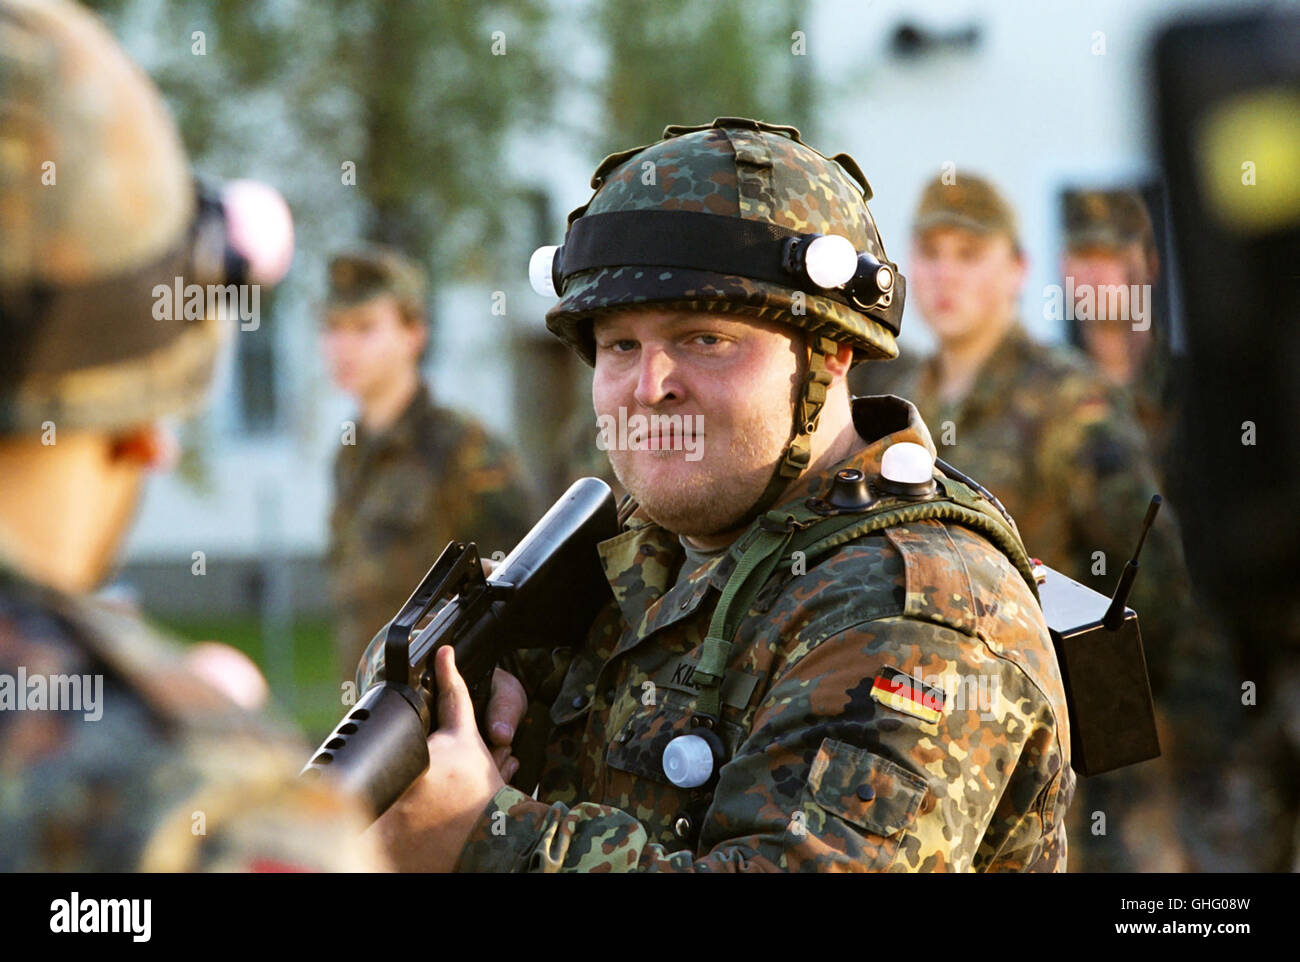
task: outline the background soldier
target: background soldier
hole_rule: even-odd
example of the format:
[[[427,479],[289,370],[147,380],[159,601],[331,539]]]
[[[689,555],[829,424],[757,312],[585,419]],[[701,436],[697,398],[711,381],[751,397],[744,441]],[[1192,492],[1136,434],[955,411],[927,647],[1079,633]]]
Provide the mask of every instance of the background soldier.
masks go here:
[[[846,154],[836,163],[802,144],[795,129],[727,118],[702,127],[669,127],[660,142],[607,157],[595,174],[596,195],[572,216],[559,300],[547,325],[594,367],[595,414],[702,416],[704,457],[691,462],[660,433],[653,449],[610,450],[614,470],[630,493],[623,533],[599,546],[613,595],[575,651],[542,652],[520,674],[532,704],[519,740],[517,786],[502,785],[447,647],[438,653],[441,727],[430,739],[431,770],[378,824],[404,867],[542,871],[1063,870],[1066,855],[1062,820],[1073,789],[1066,710],[1057,664],[1015,530],[983,501],[971,500],[989,528],[922,519],[855,536],[821,556],[783,556],[795,529],[784,520],[820,521],[808,498],[827,498],[838,469],[857,469],[880,484],[886,451],[914,454],[929,480],[934,447],[914,407],[899,399],[850,399],[845,378],[854,361],[894,357],[902,297],[865,289],[882,275],[867,268],[857,296],[780,267],[781,232],[840,234],[863,256],[888,263],[863,196],[865,181]],[[697,781],[672,768],[667,747],[708,744]],[[745,261],[755,276],[736,276],[736,250],[761,232],[773,247]],[[718,592],[737,573],[753,571],[752,598]],[[972,684],[1001,691],[980,709]],[[574,255],[580,231],[599,265]],[[382,646],[371,646],[367,672],[382,664]],[[544,764],[529,744],[535,730],[545,744]],[[767,568],[749,552],[771,549]],[[848,275],[863,263],[849,252]]]
[[[96,19],[68,3],[0,0],[0,338],[5,344],[0,388],[0,645],[0,869],[25,871],[373,869],[385,864],[357,832],[365,823],[345,802],[294,777],[307,747],[271,722],[246,712],[197,675],[183,652],[134,618],[90,599],[123,541],[147,471],[165,463],[175,443],[158,419],[196,407],[204,395],[226,322],[213,317],[155,317],[153,287],[189,273],[197,212],[195,187],[176,131],[156,92]],[[79,705],[52,702],[57,687]]]
[[[1171,427],[1178,393],[1185,389],[1170,351],[1169,332],[1164,317],[1139,317],[1132,299],[1140,296],[1150,312],[1160,267],[1151,217],[1140,194],[1119,190],[1070,191],[1065,198],[1065,252],[1061,266],[1069,288],[1092,293],[1093,315],[1072,321],[1074,338],[1104,377],[1132,403],[1163,491],[1170,490]],[[1251,776],[1240,760],[1244,739],[1240,723],[1238,676],[1226,635],[1218,621],[1197,602],[1194,616],[1185,617],[1178,627],[1177,659],[1169,665],[1161,706],[1174,727],[1165,752],[1182,801],[1182,836],[1194,871],[1249,870],[1267,866],[1269,853],[1261,853],[1254,825],[1261,800],[1241,787]],[[1127,292],[1127,296],[1113,296],[1106,291]]]
[[[331,262],[323,344],[335,384],[355,398],[359,407],[353,436],[346,428],[334,467],[334,494],[328,562],[336,620],[336,648],[343,677],[351,678],[364,647],[398,610],[449,540],[475,541],[483,557],[509,552],[537,519],[532,494],[516,457],[478,422],[434,403],[418,369],[428,339],[424,273],[408,259],[389,249],[373,247],[337,255]]]
[[[1150,216],[1140,195],[1125,191],[1080,191],[1068,193],[1065,200],[1066,251],[1063,260],[1063,275],[1073,279],[1074,289],[1142,291],[1147,305],[1152,303],[1150,292],[1159,275],[1159,260]],[[1162,320],[1148,316],[1135,324],[1134,308],[1127,298],[1095,296],[1095,316],[1075,321],[1078,343],[1109,382],[1128,391],[1144,431],[1153,463],[1164,478],[1169,447],[1170,402],[1176,387],[1171,383],[1167,336]]]
[[[980,481],[1001,499],[1016,519],[1028,552],[1105,595],[1112,592],[1123,564],[1131,554],[1150,496],[1158,491],[1142,433],[1123,394],[1114,390],[1077,351],[1035,343],[1016,318],[1026,267],[1011,207],[987,180],[964,173],[950,186],[937,177],[925,187],[914,219],[910,292],[937,341],[937,351],[892,381],[888,389],[911,398],[937,435],[940,455]],[[1188,867],[1175,820],[1174,725],[1161,714],[1163,758],[1082,781],[1069,821],[1072,870],[1179,871]],[[1144,547],[1140,574],[1129,604],[1139,612],[1147,662],[1158,706],[1189,712],[1196,704],[1170,695],[1199,665],[1180,619],[1189,595],[1175,522],[1166,503]],[[858,388],[881,390],[872,380]]]

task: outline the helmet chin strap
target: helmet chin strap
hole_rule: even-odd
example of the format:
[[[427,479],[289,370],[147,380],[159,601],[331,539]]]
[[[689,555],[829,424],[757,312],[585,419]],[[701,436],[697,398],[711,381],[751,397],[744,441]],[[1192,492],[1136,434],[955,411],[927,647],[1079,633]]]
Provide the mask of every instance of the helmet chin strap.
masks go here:
[[[811,342],[807,350],[806,376],[803,389],[794,409],[790,438],[763,493],[744,515],[746,521],[769,510],[794,479],[799,478],[811,461],[812,436],[816,431],[832,377],[826,366],[827,355],[834,356],[838,350],[838,344],[830,338],[810,333],[808,337]]]

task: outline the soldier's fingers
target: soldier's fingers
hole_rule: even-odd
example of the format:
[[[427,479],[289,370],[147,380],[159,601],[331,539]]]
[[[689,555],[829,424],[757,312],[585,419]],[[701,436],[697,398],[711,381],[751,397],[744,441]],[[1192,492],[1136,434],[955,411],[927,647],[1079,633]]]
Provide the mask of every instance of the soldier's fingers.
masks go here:
[[[527,695],[521,683],[510,673],[499,668],[494,671],[491,692],[486,710],[487,730],[491,744],[497,746],[509,746],[519,723],[527,708]]]
[[[485,577],[491,575],[494,569],[498,566],[499,562],[496,561],[489,558],[480,558],[481,566],[484,572]]]
[[[473,728],[474,720],[473,707],[467,687],[454,663],[454,649],[449,645],[445,645],[435,653],[435,667],[438,685],[438,707],[439,729],[444,731],[459,730],[467,725]]]
[[[490,754],[496,767],[504,773],[504,768],[511,756],[509,746],[502,746],[491,750]]]
[[[502,779],[508,784],[520,767],[520,761],[512,755],[502,770]]]

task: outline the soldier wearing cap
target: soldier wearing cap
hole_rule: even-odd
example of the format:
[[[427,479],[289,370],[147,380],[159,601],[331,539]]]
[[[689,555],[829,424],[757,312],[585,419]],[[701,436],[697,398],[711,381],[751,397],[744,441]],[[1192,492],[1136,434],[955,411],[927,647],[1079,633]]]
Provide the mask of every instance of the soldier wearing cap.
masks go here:
[[[329,575],[335,614],[336,652],[343,677],[351,678],[364,647],[398,610],[449,540],[475,541],[484,557],[511,550],[536,519],[531,489],[514,454],[475,419],[435,404],[418,368],[428,340],[425,273],[410,260],[390,248],[371,246],[339,254],[331,260],[323,342],[334,383],[356,400],[359,409],[353,425],[345,425],[334,467],[334,506],[330,518]]]
[[[156,309],[155,286],[195,277],[193,239],[202,210],[176,129],[155,89],[94,17],[70,3],[0,0],[0,339],[5,343],[0,384],[0,778],[0,871],[373,870],[387,865],[368,840],[357,837],[364,818],[350,803],[296,778],[306,746],[278,724],[245,710],[221,689],[235,674],[254,672],[231,648],[187,652],[137,619],[91,597],[124,540],[147,471],[164,465],[175,443],[160,421],[201,405],[228,321]]]
[[[1249,870],[1287,866],[1274,855],[1291,850],[1294,839],[1275,842],[1264,811],[1281,809],[1276,794],[1262,788],[1269,766],[1253,761],[1265,741],[1246,730],[1237,679],[1241,673],[1234,661],[1227,634],[1209,612],[1200,608],[1182,625],[1171,691],[1163,706],[1174,725],[1179,748],[1174,762],[1188,830],[1184,832],[1197,870]],[[1158,470],[1166,477],[1171,470],[1171,429],[1179,390],[1178,366],[1170,351],[1168,328],[1150,314],[1151,288],[1159,278],[1159,261],[1149,209],[1138,193],[1121,190],[1078,190],[1065,194],[1065,246],[1062,271],[1069,288],[1092,294],[1093,311],[1073,321],[1072,335],[1111,384],[1131,398]],[[1145,306],[1144,313],[1133,309],[1135,302]],[[1127,298],[1108,294],[1128,292]]]
[[[867,205],[871,189],[851,156],[825,157],[802,142],[797,130],[736,117],[697,127],[668,127],[661,141],[608,156],[593,176],[594,197],[571,215],[564,245],[534,255],[534,285],[558,296],[547,325],[594,368],[593,403],[599,424],[636,416],[663,418],[640,440],[610,445],[610,461],[629,495],[620,508],[622,532],[598,546],[611,595],[584,638],[562,638],[519,661],[516,710],[489,715],[490,727],[517,728],[504,782],[482,740],[450,647],[438,651],[439,729],[430,739],[430,771],[377,824],[402,868],[548,872],[953,871],[1063,871],[1067,859],[1063,820],[1074,786],[1064,691],[1027,558],[1010,518],[936,465],[930,432],[912,404],[897,398],[850,398],[846,377],[853,364],[896,357],[905,281],[887,257]],[[679,442],[688,425],[705,442],[697,459]],[[363,668],[369,678],[382,667],[383,647],[373,643]]]
[[[1102,594],[1112,593],[1124,563],[1131,554],[1150,496],[1159,491],[1142,432],[1128,403],[1078,352],[1034,342],[1018,319],[1018,302],[1027,268],[1012,209],[989,180],[961,172],[951,184],[937,177],[925,186],[914,218],[911,283],[914,300],[937,341],[937,350],[887,385],[877,385],[868,369],[854,387],[867,391],[891,390],[911,398],[936,433],[940,455],[993,491],[1015,516],[1028,552]],[[1172,770],[1168,757],[1083,781],[1070,816],[1071,870],[1181,870],[1188,865],[1174,818]],[[1159,705],[1187,671],[1181,615],[1189,595],[1176,524],[1166,505],[1145,545],[1131,606],[1140,613],[1146,659]],[[1172,749],[1172,732],[1162,716],[1162,745]]]
[[[1151,219],[1142,198],[1132,191],[1070,191],[1065,198],[1065,252],[1061,269],[1073,290],[1092,292],[1092,307],[1084,318],[1073,312],[1073,341],[1085,351],[1108,381],[1130,393],[1156,467],[1163,475],[1169,453],[1170,406],[1175,388],[1172,382],[1167,330],[1151,316],[1151,292],[1160,272]]]

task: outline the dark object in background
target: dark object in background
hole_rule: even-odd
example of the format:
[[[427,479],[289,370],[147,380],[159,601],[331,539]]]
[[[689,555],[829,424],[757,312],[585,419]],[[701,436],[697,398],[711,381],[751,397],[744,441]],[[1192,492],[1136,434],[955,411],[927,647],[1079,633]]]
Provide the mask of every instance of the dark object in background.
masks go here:
[[[1245,671],[1259,670],[1300,641],[1300,596],[1295,587],[1300,564],[1300,504],[1296,498],[1300,464],[1300,211],[1296,158],[1300,153],[1300,13],[1261,9],[1251,13],[1181,21],[1160,33],[1154,47],[1154,73],[1161,156],[1170,203],[1185,322],[1188,379],[1173,443],[1181,470],[1171,477],[1171,494],[1183,519],[1186,554],[1198,591],[1216,607],[1236,636]]]
[[[982,38],[981,27],[976,23],[947,30],[932,29],[905,20],[896,27],[891,38],[892,53],[901,58],[915,58],[944,51],[972,51],[979,45]]]

